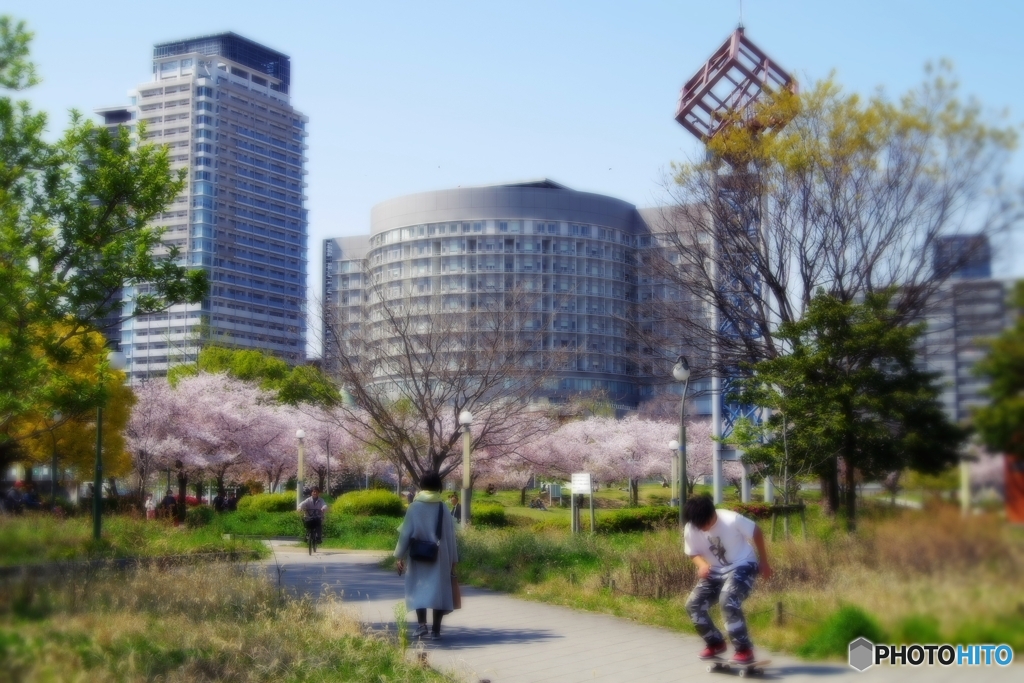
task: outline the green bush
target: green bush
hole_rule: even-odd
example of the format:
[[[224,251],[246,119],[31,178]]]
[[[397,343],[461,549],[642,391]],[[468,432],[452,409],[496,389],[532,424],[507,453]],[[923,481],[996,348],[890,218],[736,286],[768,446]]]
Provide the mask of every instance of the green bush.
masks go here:
[[[901,620],[898,629],[898,635],[896,642],[907,644],[924,643],[944,643],[939,627],[939,622],[935,617],[927,615],[911,615]]]
[[[472,506],[471,511],[472,523],[480,526],[497,527],[503,527],[509,524],[504,507],[490,503]]]
[[[360,515],[399,517],[405,515],[405,505],[401,497],[388,491],[380,490],[352,491],[341,496],[334,505],[334,509],[345,514]]]
[[[186,516],[186,526],[190,528],[196,528],[206,526],[212,522],[216,513],[213,508],[207,505],[199,505],[188,510]]]
[[[873,642],[886,642],[887,638],[875,620],[868,613],[857,607],[848,605],[841,608],[822,623],[812,635],[797,651],[801,656],[813,658],[847,657],[850,642],[860,637],[864,637]]]
[[[237,510],[242,511],[265,512],[284,512],[296,510],[296,494],[293,492],[282,492],[283,493],[249,495],[243,497],[238,501]]]
[[[636,507],[617,510],[609,514],[600,516],[597,520],[597,531],[604,533],[613,533],[647,531],[668,527],[677,522],[678,513],[676,508],[664,507]]]

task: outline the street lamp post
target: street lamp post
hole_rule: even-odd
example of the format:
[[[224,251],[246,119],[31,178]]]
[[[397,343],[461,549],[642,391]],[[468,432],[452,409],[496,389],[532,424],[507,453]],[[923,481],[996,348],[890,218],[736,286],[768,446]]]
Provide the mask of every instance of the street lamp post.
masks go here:
[[[469,410],[463,410],[458,417],[463,430],[463,481],[461,505],[461,522],[464,528],[469,526],[470,522],[471,491],[471,434],[470,427],[473,417]]]
[[[102,480],[103,476],[102,453],[102,423],[103,407],[102,403],[97,406],[96,438],[96,452],[94,474],[93,503],[93,535],[95,540],[100,540],[102,529]],[[125,356],[121,352],[113,351],[107,355],[107,363],[110,368],[120,371],[126,366]],[[103,380],[102,370],[99,379]]]
[[[296,437],[298,441],[298,462],[297,473],[296,490],[297,508],[302,503],[303,497],[304,463],[304,444],[305,432],[301,429],[296,430]]]
[[[684,383],[680,405],[680,415],[678,449],[678,464],[677,469],[679,477],[678,481],[679,499],[679,510],[678,517],[681,531],[685,525],[685,506],[687,499],[686,440],[685,411],[685,403],[690,373],[690,367],[685,356],[680,355],[672,370],[675,381]]]

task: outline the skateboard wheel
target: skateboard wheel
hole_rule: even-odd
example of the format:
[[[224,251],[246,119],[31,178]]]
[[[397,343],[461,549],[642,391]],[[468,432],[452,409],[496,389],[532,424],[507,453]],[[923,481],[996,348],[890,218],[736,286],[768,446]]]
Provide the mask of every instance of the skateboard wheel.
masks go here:
[[[709,673],[711,673],[715,671],[716,667],[712,665],[707,665],[706,670]]]
[[[740,668],[738,672],[739,677],[743,678],[747,677],[748,672],[749,670],[748,669]]]

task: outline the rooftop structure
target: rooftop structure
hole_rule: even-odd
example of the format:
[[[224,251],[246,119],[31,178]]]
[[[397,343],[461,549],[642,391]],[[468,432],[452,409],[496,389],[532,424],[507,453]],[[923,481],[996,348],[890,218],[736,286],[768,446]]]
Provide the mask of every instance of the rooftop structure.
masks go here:
[[[711,139],[728,124],[732,114],[747,112],[762,97],[766,88],[785,89],[795,92],[796,84],[793,78],[783,70],[745,36],[743,27],[739,27],[691,78],[684,85],[681,92],[675,120],[696,137],[703,140]],[[778,122],[772,127],[780,127],[787,122]]]

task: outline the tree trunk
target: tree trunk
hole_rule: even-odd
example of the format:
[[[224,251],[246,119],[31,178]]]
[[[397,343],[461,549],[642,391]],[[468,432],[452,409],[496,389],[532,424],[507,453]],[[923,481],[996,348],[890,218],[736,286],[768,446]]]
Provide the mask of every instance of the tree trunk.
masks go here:
[[[855,473],[855,468],[851,465],[849,460],[847,460],[845,470],[845,492],[846,514],[846,523],[847,531],[851,533],[855,531],[856,527],[856,496]]]
[[[202,501],[203,497],[204,482],[200,479],[195,482],[196,497],[198,501]]]
[[[629,479],[629,495],[631,504],[635,506],[639,505],[638,500],[638,479]]]
[[[526,505],[526,495],[527,487],[525,486],[521,488],[521,506],[525,507]]]
[[[217,474],[216,482],[217,480],[217,488],[218,494],[223,498],[226,493],[225,484],[224,486],[225,472],[221,472]]]
[[[187,510],[187,501],[186,503],[188,478],[184,470],[179,470],[177,475],[178,481],[178,494],[177,517],[179,523],[184,523]]]
[[[828,459],[825,465],[825,469],[822,475],[822,491],[825,508],[826,513],[834,517],[838,512],[840,500],[839,491],[839,482],[838,461],[837,457],[833,456]]]

